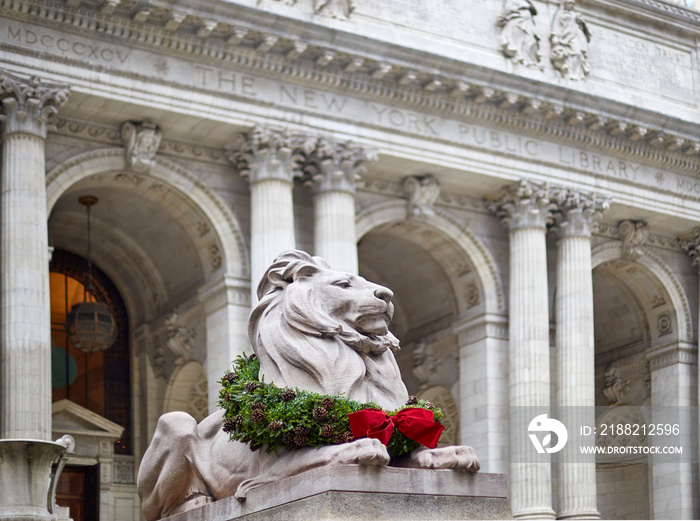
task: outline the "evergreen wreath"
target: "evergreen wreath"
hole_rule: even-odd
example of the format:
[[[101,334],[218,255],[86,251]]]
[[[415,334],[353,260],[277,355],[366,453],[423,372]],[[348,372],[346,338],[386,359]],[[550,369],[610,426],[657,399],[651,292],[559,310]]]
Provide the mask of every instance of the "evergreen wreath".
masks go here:
[[[331,396],[294,388],[280,388],[259,378],[260,364],[255,354],[246,358],[245,353],[233,362],[234,370],[225,374],[221,381],[222,387],[217,404],[225,410],[223,425],[223,430],[234,440],[248,444],[253,452],[265,446],[268,453],[284,448],[288,450],[294,450],[306,447],[318,447],[349,442],[354,440],[347,415],[364,409],[382,409],[379,405],[372,403],[362,403],[347,399],[340,395]],[[395,428],[387,447],[390,456],[394,459],[406,454],[419,447],[420,443],[407,437]],[[439,422],[443,416],[442,412],[430,402],[411,396],[405,407],[423,408],[433,412],[435,422]],[[393,416],[397,411],[384,411]]]

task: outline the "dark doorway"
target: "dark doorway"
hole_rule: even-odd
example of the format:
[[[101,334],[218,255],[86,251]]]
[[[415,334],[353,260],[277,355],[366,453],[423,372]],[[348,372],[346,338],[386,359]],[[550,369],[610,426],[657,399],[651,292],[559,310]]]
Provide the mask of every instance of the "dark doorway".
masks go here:
[[[99,465],[92,466],[66,466],[60,476],[57,488],[56,497],[57,505],[70,508],[70,515],[73,521],[93,521],[99,519]]]

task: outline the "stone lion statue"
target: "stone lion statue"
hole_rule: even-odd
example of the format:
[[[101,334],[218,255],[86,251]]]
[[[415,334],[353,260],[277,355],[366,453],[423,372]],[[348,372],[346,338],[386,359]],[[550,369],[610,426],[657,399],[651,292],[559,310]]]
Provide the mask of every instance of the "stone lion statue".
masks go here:
[[[267,270],[257,289],[259,300],[249,319],[249,336],[254,351],[260,360],[260,372],[266,381],[281,387],[296,387],[324,394],[343,394],[351,400],[376,403],[387,409],[399,409],[409,398],[394,355],[399,349],[399,341],[387,328],[393,314],[392,291],[358,276],[331,270],[324,260],[301,251],[288,251],[281,254]],[[152,441],[141,462],[138,478],[138,490],[146,520],[151,521],[189,510],[213,501],[234,495],[242,501],[251,488],[325,465],[354,464],[382,466],[391,463],[386,447],[377,439],[361,438],[348,443],[267,454],[263,451],[252,452],[246,444],[229,440],[229,435],[222,430],[223,410],[218,410],[198,424],[191,416],[183,412],[167,413],[160,418]],[[433,449],[422,447],[392,464],[410,467],[450,469],[473,472],[480,468],[472,447],[456,446]]]

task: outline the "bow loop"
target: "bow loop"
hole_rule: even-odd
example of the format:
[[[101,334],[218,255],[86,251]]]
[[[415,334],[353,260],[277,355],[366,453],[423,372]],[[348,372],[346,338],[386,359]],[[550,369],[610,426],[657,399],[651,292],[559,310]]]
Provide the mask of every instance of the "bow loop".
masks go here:
[[[376,438],[387,446],[395,428],[396,428],[407,437],[429,448],[436,447],[444,426],[434,421],[433,412],[422,408],[405,408],[390,416],[380,409],[366,409],[348,414],[351,430],[355,438],[363,437]]]

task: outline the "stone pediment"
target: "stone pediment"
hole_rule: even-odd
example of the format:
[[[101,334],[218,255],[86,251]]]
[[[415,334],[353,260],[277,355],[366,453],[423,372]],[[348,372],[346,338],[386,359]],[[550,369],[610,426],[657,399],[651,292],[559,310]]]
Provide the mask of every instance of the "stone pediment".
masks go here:
[[[74,436],[87,436],[105,438],[118,439],[122,435],[124,428],[117,424],[69,400],[65,399],[52,403],[52,429],[54,433],[67,434]]]

